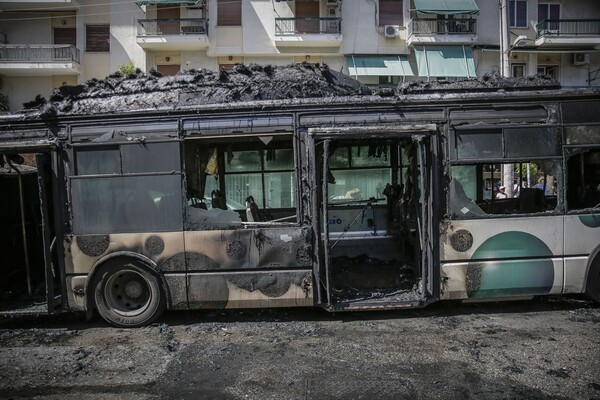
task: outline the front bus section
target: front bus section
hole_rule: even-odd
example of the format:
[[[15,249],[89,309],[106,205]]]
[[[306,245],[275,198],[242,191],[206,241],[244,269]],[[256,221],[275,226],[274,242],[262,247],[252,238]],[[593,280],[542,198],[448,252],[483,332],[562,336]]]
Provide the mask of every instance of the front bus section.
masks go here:
[[[382,127],[340,127],[308,129],[308,141],[312,156],[313,182],[313,228],[318,238],[318,263],[315,273],[318,290],[318,303],[329,310],[357,310],[418,307],[434,300],[434,285],[435,279],[432,234],[435,218],[433,205],[435,188],[440,187],[437,183],[434,150],[437,146],[436,126],[432,124]]]

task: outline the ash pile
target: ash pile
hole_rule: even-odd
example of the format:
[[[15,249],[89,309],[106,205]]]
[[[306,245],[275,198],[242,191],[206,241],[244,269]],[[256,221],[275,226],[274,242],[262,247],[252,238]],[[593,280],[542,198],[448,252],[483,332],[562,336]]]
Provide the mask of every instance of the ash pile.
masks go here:
[[[364,95],[370,95],[371,91],[366,86],[354,79],[330,69],[325,65],[316,65],[303,63],[289,66],[235,65],[232,70],[211,71],[206,69],[185,71],[174,76],[163,76],[155,71],[145,74],[138,70],[135,74],[124,76],[120,73],[115,73],[102,80],[92,79],[81,85],[61,87],[55,90],[48,101],[38,96],[34,101],[24,104],[26,114],[49,118],[64,115],[82,115],[116,113],[141,110],[164,110],[190,108],[211,104],[293,99],[324,98]]]
[[[433,93],[450,93],[474,91],[487,92],[503,91],[526,90],[539,90],[560,89],[559,83],[548,76],[540,75],[535,75],[526,77],[512,78],[504,77],[497,73],[488,73],[478,77],[455,80],[447,80],[443,79],[426,82],[424,81],[415,81],[400,83],[395,90],[395,94],[399,95]]]

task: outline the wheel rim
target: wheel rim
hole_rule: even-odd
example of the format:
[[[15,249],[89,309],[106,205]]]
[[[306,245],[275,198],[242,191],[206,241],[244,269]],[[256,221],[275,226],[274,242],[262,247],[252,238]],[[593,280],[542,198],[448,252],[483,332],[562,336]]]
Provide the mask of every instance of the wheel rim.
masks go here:
[[[136,271],[129,270],[126,270],[113,274],[107,281],[104,291],[104,295],[107,305],[115,312],[124,316],[135,316],[143,313],[150,305],[152,298],[152,293],[150,284],[144,276]]]

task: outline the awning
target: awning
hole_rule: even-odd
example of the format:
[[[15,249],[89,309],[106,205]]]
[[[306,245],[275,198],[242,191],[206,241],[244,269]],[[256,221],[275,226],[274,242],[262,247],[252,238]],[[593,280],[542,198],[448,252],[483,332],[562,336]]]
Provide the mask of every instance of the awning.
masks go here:
[[[418,75],[422,77],[476,77],[472,48],[463,45],[461,46],[415,46],[415,52],[418,69]]]
[[[415,9],[419,12],[430,14],[439,14],[443,15],[450,14],[479,14],[479,10],[474,0],[414,0]]]
[[[374,56],[347,56],[347,63],[350,76],[414,76],[413,72],[406,56],[386,56],[382,57]]]
[[[152,5],[173,4],[193,5],[199,2],[199,0],[178,0],[180,1],[174,0],[139,0],[134,2],[139,6]]]

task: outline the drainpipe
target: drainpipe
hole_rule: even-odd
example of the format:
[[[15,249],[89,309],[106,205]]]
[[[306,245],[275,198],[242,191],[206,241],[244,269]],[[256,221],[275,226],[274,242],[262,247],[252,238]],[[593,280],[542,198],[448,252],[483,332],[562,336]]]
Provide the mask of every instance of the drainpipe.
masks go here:
[[[502,71],[502,76],[509,79],[512,75],[511,66],[511,52],[512,48],[510,45],[509,12],[507,0],[499,0],[499,10],[500,52]],[[509,198],[513,198],[514,164],[503,164],[502,173],[502,183],[506,188],[506,193]]]
[[[5,154],[4,159],[7,164],[17,173],[18,179],[19,194],[20,206],[21,222],[23,242],[23,246],[25,262],[26,274],[27,288],[29,297],[33,296],[32,295],[32,290],[30,272],[30,268],[28,252],[26,227],[24,207],[24,203],[22,183],[22,177],[21,173],[18,168],[15,167],[10,160]]]

